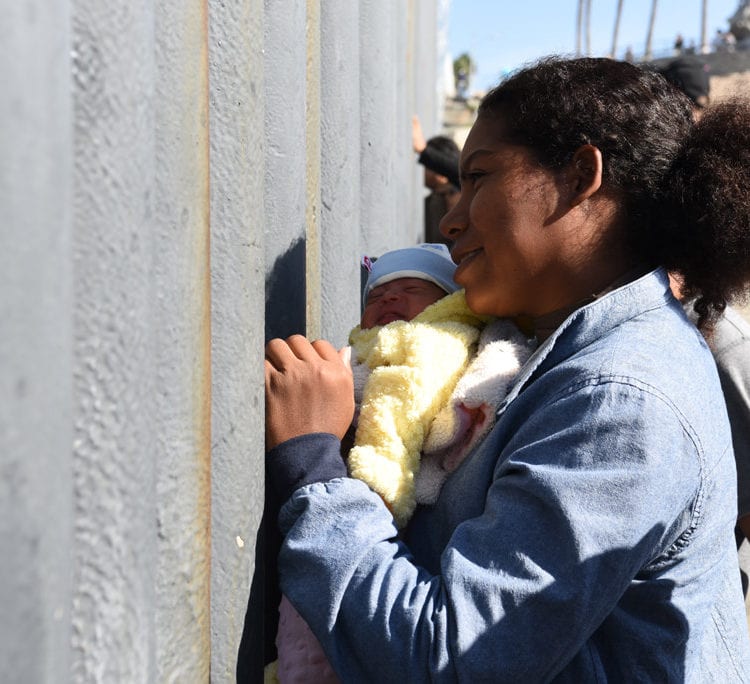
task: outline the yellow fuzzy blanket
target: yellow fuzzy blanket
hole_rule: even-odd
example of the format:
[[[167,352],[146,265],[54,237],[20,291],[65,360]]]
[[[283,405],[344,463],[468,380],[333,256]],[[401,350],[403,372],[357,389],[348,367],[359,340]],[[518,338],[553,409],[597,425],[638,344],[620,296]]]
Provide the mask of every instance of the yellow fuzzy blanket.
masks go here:
[[[358,326],[350,334],[353,364],[363,364],[371,371],[365,385],[355,437],[355,445],[349,453],[348,465],[351,476],[362,480],[381,496],[389,507],[399,528],[407,522],[415,507],[414,479],[419,467],[420,453],[432,420],[446,403],[475,351],[480,332],[488,318],[470,312],[462,290],[438,300],[410,321],[399,321],[365,330]]]

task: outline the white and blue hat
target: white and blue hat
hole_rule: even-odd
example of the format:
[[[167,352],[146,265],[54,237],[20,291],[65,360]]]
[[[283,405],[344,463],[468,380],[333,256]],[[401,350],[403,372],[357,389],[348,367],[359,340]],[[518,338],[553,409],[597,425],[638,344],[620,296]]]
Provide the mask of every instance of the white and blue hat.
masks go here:
[[[390,251],[373,261],[365,257],[362,264],[369,272],[363,293],[363,301],[365,305],[370,291],[374,288],[396,279],[403,278],[418,278],[434,283],[449,294],[456,291],[461,287],[453,281],[453,276],[456,266],[452,260],[448,249],[444,244],[436,243],[423,243],[415,246]]]

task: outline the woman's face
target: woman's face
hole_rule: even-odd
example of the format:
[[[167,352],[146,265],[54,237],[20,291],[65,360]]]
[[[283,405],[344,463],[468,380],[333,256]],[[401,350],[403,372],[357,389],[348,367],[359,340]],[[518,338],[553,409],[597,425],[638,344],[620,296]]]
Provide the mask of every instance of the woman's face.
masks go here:
[[[455,241],[451,250],[452,259],[458,264],[453,280],[466,289],[467,302],[474,312],[505,317],[527,316],[536,317],[567,305],[565,270],[560,254],[558,219],[564,212],[560,211],[561,187],[558,176],[539,166],[526,148],[501,142],[502,129],[500,120],[484,116],[479,118],[472,128],[461,154],[461,196],[459,202],[441,221],[441,233]]]

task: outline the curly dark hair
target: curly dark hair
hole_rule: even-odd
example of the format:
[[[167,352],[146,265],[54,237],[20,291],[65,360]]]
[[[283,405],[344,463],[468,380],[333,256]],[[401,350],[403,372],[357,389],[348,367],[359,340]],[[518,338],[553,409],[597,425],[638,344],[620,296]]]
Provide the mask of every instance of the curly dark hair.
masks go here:
[[[687,144],[680,150],[665,181],[664,199],[659,212],[662,247],[661,261],[667,268],[680,274],[684,278],[683,295],[695,299],[694,307],[700,321],[711,323],[730,301],[746,298],[750,271],[750,107],[747,102],[732,101],[709,107],[698,122]]]
[[[528,148],[541,165],[553,170],[563,168],[581,145],[590,144],[601,150],[603,161],[603,185],[621,200],[620,217],[626,227],[629,243],[636,259],[649,266],[662,265],[682,276],[685,295],[695,297],[700,326],[708,328],[732,298],[744,292],[750,280],[750,105],[737,101],[710,109],[698,124],[693,123],[691,101],[661,75],[624,62],[603,58],[568,59],[552,57],[517,72],[488,93],[479,107],[479,117],[501,117],[503,140]]]

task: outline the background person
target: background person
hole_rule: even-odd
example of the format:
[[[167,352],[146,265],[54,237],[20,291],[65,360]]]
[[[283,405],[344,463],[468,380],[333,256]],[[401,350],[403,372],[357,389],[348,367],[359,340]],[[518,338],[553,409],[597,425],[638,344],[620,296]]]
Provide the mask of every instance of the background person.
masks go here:
[[[738,518],[735,532],[738,548],[745,539],[750,539],[750,325],[732,305],[728,305],[707,332],[706,339],[716,362],[729,416],[738,479]],[[693,108],[693,118],[697,122],[710,102],[710,82],[705,65],[696,59],[685,59],[671,63],[661,71],[665,78],[690,98]],[[679,276],[672,276],[671,281],[673,294],[681,301],[688,314],[695,318],[694,301],[685,297]],[[742,583],[745,595],[748,588],[747,563],[741,558]]]
[[[412,139],[414,151],[419,154],[418,161],[424,168],[424,186],[431,191],[424,199],[425,242],[449,244],[449,241],[440,233],[439,224],[444,215],[457,203],[460,191],[460,183],[458,169],[460,150],[456,142],[446,136],[435,136],[425,141],[418,116],[413,116],[412,121]]]
[[[694,56],[683,56],[669,62],[666,66],[658,70],[669,82],[689,97],[695,110],[694,115],[699,116],[701,111],[709,105],[710,88],[709,67],[698,58]]]
[[[729,417],[737,475],[737,490],[738,512],[736,531],[737,546],[750,537],[750,323],[733,307],[728,305],[709,330],[705,331],[705,337],[716,363]],[[671,280],[671,288],[676,297],[681,300],[688,315],[695,320],[698,315],[694,310],[694,300],[683,296],[681,282],[673,276]],[[743,567],[743,591],[748,592],[747,569]]]

